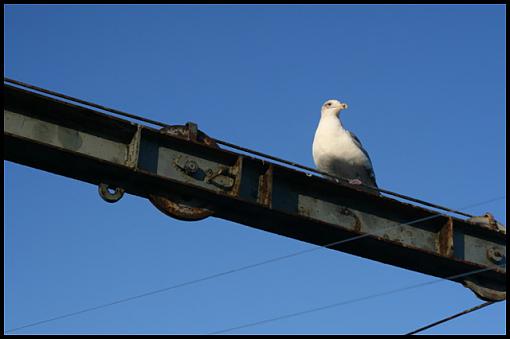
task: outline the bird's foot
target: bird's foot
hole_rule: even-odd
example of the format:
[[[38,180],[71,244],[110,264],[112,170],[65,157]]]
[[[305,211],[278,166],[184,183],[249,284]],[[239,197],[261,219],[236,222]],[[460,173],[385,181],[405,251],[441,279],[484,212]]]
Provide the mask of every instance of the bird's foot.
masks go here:
[[[349,184],[354,185],[361,185],[362,183],[362,181],[358,179],[350,179],[348,180]]]

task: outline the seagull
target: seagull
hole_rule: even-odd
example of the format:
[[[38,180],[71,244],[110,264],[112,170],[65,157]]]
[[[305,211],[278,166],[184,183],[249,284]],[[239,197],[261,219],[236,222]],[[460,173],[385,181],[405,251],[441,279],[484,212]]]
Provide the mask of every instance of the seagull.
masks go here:
[[[347,179],[351,185],[362,185],[371,186],[377,188],[376,180],[371,160],[367,152],[363,147],[359,139],[351,132],[345,129],[342,124],[339,117],[340,111],[348,108],[348,105],[337,100],[328,100],[323,105],[321,111],[321,117],[315,135],[312,148],[314,163],[318,169],[334,176]]]

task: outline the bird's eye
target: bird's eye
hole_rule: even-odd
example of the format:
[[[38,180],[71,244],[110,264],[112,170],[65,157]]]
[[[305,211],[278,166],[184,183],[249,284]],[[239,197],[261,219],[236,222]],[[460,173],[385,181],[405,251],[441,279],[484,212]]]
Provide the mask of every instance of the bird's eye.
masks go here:
[[[331,103],[327,103],[326,106],[331,106]]]

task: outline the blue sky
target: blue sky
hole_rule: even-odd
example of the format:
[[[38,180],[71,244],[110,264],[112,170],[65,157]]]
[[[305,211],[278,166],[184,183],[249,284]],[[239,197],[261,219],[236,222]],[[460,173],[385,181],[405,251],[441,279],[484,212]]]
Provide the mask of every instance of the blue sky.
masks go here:
[[[462,207],[506,195],[506,113],[506,21],[504,5],[292,5],[192,5],[4,5],[4,76],[171,124],[193,121],[211,136],[313,167],[311,145],[323,102],[334,97],[350,105],[341,117],[345,127],[355,132],[371,156],[380,187],[454,208]],[[190,223],[167,218],[143,198],[128,195],[114,205],[100,200],[95,186],[4,161],[4,331],[9,329],[313,247],[309,244],[215,218]],[[325,249],[148,297],[20,330],[16,333],[207,333],[431,280],[432,277],[331,250]],[[235,333],[404,333],[482,302],[470,291],[448,280],[433,285],[230,332]],[[434,328],[425,333],[494,334],[505,333],[505,301]],[[490,211],[506,225],[506,198],[465,211],[478,215]]]

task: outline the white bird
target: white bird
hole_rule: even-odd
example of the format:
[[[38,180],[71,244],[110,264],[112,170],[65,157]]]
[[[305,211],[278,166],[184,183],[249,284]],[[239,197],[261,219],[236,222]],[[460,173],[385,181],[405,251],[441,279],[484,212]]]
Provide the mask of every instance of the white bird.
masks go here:
[[[332,175],[343,178],[348,179],[350,184],[357,185],[363,184],[368,186],[377,187],[376,180],[371,160],[367,152],[362,146],[358,138],[351,132],[345,129],[342,124],[339,117],[340,110],[347,109],[348,105],[337,100],[328,100],[323,105],[321,111],[321,117],[315,135],[313,143],[313,157],[316,167],[320,170]]]

